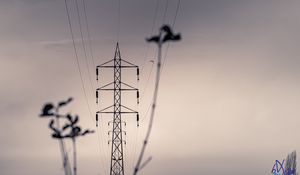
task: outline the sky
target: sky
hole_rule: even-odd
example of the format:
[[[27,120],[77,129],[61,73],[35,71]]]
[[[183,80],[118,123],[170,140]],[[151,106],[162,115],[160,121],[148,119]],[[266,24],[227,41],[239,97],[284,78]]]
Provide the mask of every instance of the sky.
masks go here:
[[[47,102],[55,103],[73,96],[75,100],[61,112],[79,114],[82,127],[96,130],[95,134],[78,139],[78,174],[104,175],[109,173],[111,145],[107,144],[110,138],[107,134],[110,129],[106,123],[112,119],[109,115],[101,117],[99,127],[95,127],[94,113],[111,103],[111,95],[101,93],[102,103],[96,105],[95,88],[111,80],[113,72],[103,71],[97,83],[95,75],[95,66],[113,58],[116,45],[119,41],[122,58],[140,66],[141,76],[138,84],[135,79],[135,72],[125,71],[122,79],[141,90],[141,103],[136,106],[134,94],[124,94],[123,103],[139,111],[141,118],[140,128],[136,127],[135,117],[129,116],[122,117],[127,121],[125,155],[125,174],[131,174],[144,138],[149,118],[147,111],[151,103],[155,76],[156,46],[145,42],[145,38],[158,33],[158,29],[164,24],[174,25],[174,31],[182,33],[182,41],[163,45],[163,66],[153,130],[145,157],[153,156],[151,162],[142,170],[140,174],[207,175],[231,175],[270,174],[275,160],[283,160],[292,150],[300,151],[300,142],[297,138],[299,131],[300,65],[300,34],[300,15],[299,11],[300,1],[294,0],[281,1],[277,0],[181,0],[176,19],[177,0],[120,0],[120,11],[118,11],[118,0],[85,0],[91,43],[89,48],[86,23],[83,11],[82,0],[78,0],[84,41],[89,49],[85,58],[74,0],[67,0],[70,12],[71,22],[83,80],[82,84],[74,52],[64,1],[60,0],[0,0],[0,79],[1,83],[0,100],[0,174],[7,175],[64,174],[57,140],[52,139],[47,120],[39,117],[43,104]],[[70,154],[72,150],[71,144],[67,140],[67,150]],[[84,95],[83,85],[87,95],[87,100]],[[88,109],[88,104],[91,109],[92,116]]]

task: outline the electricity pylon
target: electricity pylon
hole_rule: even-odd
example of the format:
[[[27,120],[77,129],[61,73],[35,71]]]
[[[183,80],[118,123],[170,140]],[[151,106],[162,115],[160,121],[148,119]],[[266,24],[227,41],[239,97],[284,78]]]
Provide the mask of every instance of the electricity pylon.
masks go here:
[[[117,43],[115,52],[114,59],[113,59],[102,64],[97,66],[96,70],[97,80],[99,75],[99,69],[108,68],[112,68],[114,71],[114,81],[96,89],[96,103],[98,103],[99,93],[101,91],[113,91],[114,104],[105,108],[101,109],[102,110],[96,112],[96,126],[98,126],[98,115],[103,114],[113,114],[113,121],[112,119],[113,126],[112,130],[111,151],[111,156],[110,175],[124,175],[124,170],[123,143],[127,144],[123,139],[123,135],[124,131],[122,129],[122,114],[136,114],[137,126],[139,126],[139,116],[138,112],[127,107],[123,105],[121,100],[122,98],[122,91],[136,91],[137,97],[137,103],[139,103],[139,93],[138,89],[125,83],[121,81],[122,73],[122,69],[127,68],[133,68],[137,70],[137,80],[139,80],[139,67],[125,60],[121,59],[121,56],[119,48],[119,44]]]

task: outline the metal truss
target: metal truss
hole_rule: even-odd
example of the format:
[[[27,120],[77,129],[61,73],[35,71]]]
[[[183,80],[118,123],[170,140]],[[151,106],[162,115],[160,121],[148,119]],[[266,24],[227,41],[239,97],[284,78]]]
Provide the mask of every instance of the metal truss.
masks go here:
[[[113,91],[114,96],[114,104],[96,112],[96,124],[98,127],[98,115],[105,114],[113,114],[113,118],[112,122],[113,126],[111,133],[112,133],[112,137],[110,141],[108,141],[112,143],[111,152],[111,158],[110,175],[124,175],[124,170],[123,143],[127,143],[123,138],[123,134],[125,133],[122,129],[122,123],[125,123],[122,120],[122,114],[136,114],[137,120],[137,126],[139,126],[139,116],[138,112],[127,107],[122,104],[122,91],[136,91],[137,95],[137,103],[139,103],[139,93],[138,89],[125,83],[121,81],[122,75],[122,68],[135,68],[137,71],[137,80],[139,80],[139,67],[129,62],[122,59],[119,48],[119,44],[117,43],[115,54],[113,59],[102,64],[97,66],[96,70],[97,80],[99,75],[99,69],[110,68],[114,69],[114,81],[96,89],[96,101],[98,104],[99,94],[100,91]]]

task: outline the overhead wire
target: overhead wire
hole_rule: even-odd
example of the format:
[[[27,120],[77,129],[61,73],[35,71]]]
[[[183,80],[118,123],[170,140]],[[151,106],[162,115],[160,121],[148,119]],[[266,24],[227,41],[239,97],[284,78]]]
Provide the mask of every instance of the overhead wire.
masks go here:
[[[143,93],[141,97],[143,97],[146,89],[148,86],[149,81],[152,73],[153,67],[153,63],[151,66],[150,72],[148,76],[144,90],[142,93]],[[155,14],[152,25],[151,35],[153,35],[154,25],[156,20],[158,8],[159,2],[158,4],[158,0],[157,2],[155,12]],[[166,1],[164,12],[163,15],[163,23],[164,23],[168,9],[169,4],[169,0]],[[152,103],[152,101],[151,101],[144,116],[141,121],[141,125],[147,117],[149,111]],[[149,45],[147,45],[147,51],[146,56],[148,55],[148,51]],[[146,57],[143,64],[144,67],[145,63]],[[136,155],[136,151],[135,149],[135,153]],[[134,161],[135,163],[135,160]]]
[[[68,5],[67,0],[65,0],[65,7],[68,21],[70,33],[71,35],[73,47],[75,55],[77,67],[80,77],[82,88],[84,95],[85,99],[88,109],[90,115],[89,115],[91,120],[93,121],[92,116],[91,108],[88,100],[86,86],[85,88],[83,77],[82,71],[81,70],[79,58],[77,48],[75,43],[75,39],[72,25],[71,20],[69,9]],[[80,18],[79,13],[79,9],[77,0],[75,1],[80,26],[80,30],[83,44],[84,44],[83,40],[83,36],[81,26]],[[84,47],[85,56],[87,57],[86,52]],[[86,17],[85,19],[87,20],[87,16],[85,15]],[[90,82],[92,86],[91,80],[90,78]],[[103,163],[103,161],[100,156],[100,160],[101,159]],[[104,164],[103,166],[102,164],[103,168],[105,168]],[[86,10],[85,13],[86,14]],[[85,60],[87,61],[87,59]],[[84,0],[83,1],[84,3]]]
[[[86,28],[88,39],[88,44],[90,49],[88,50],[90,50],[90,54],[92,59],[93,66],[96,67],[95,61],[94,58],[92,43],[90,35],[90,32],[89,27],[87,14],[86,9],[87,9],[86,5],[85,0],[82,0],[83,4],[83,8],[85,19]]]
[[[159,47],[158,52],[158,58],[156,74],[155,85],[153,96],[153,101],[151,111],[149,124],[147,129],[146,134],[141,151],[139,155],[138,160],[134,169],[134,173],[132,174],[136,175],[140,169],[142,164],[143,158],[147,145],[147,144],[149,140],[152,129],[155,113],[156,104],[157,100],[160,79],[160,75],[161,71],[160,72],[161,56],[161,50]]]
[[[177,17],[180,5],[180,2],[182,1],[178,0],[176,9],[175,16],[173,21],[172,28],[176,25],[175,24]],[[168,8],[168,0],[166,2],[166,4],[165,9],[163,17],[163,25],[165,22],[166,16]],[[163,67],[164,66],[167,55],[167,53],[169,46],[169,42],[166,50],[166,54],[165,54],[162,66],[162,68],[159,73],[162,73]],[[141,121],[141,123],[143,123],[147,116],[149,111],[150,111],[150,108],[152,103],[151,102],[145,114],[145,116]]]
[[[181,1],[182,0],[178,0],[177,3],[177,5],[174,19],[172,25],[172,29],[175,25],[176,21],[180,5]],[[167,56],[167,54],[169,46],[170,43],[167,43],[166,53],[165,53],[162,65],[162,67],[161,71],[163,71],[163,70]],[[147,109],[147,111],[144,116],[145,116],[145,117],[141,119],[141,123],[143,123],[143,122],[147,116],[150,108],[151,106],[151,104],[150,104]],[[165,9],[163,20],[164,21],[165,19],[167,7]]]
[[[83,75],[81,70],[80,65],[78,54],[75,42],[74,35],[71,22],[69,10],[67,0],[63,1],[65,2],[65,6],[68,22],[69,26],[69,30],[71,35],[73,47],[76,60],[77,67],[80,77],[82,88],[84,95],[85,99],[88,109],[92,122],[93,121],[92,116],[92,114],[89,102],[88,101],[86,90],[85,85],[84,87]]]
[[[165,23],[166,15],[168,10],[169,0],[166,0],[166,3],[163,17],[163,23],[162,21],[163,25]]]
[[[94,88],[94,86],[91,79],[91,75],[89,66],[88,61],[87,53],[85,44],[83,34],[81,21],[81,17],[79,9],[78,0],[75,0],[76,9],[77,13],[78,20],[80,33],[81,38],[81,42],[83,49],[86,65],[88,73],[89,81],[92,89],[93,86]]]
[[[159,0],[156,1],[156,2],[154,14],[152,22],[151,33],[152,36],[153,34],[155,25],[157,20],[159,5]],[[147,90],[148,85],[153,69],[154,66],[152,65],[155,63],[151,64],[151,67],[147,77],[147,80],[144,87],[142,91],[141,98],[145,97],[144,96],[146,88]],[[146,54],[144,59],[143,64],[141,68],[141,73],[144,73],[144,68],[148,55],[149,50],[149,46],[147,43],[146,48]],[[150,107],[151,105],[151,101],[149,105]],[[165,17],[165,13],[164,11],[164,15]],[[165,9],[166,11],[166,8]]]
[[[179,9],[181,2],[181,0],[178,0],[177,3],[177,5],[174,19],[172,24],[172,28],[174,28],[178,14]],[[168,48],[169,50],[169,44],[171,43],[167,43],[166,53],[165,53],[162,65],[161,73],[162,72],[164,67],[167,56]],[[145,120],[147,116],[151,106],[151,103],[150,103],[144,116],[145,116],[145,117],[141,119],[141,122],[142,124]],[[165,22],[167,9],[168,9],[167,4],[168,6],[168,0],[167,1],[163,17],[163,23]]]
[[[158,10],[159,4],[159,0],[156,1],[154,16],[152,22],[151,33],[149,34],[153,35],[154,28],[157,17]],[[146,48],[146,52],[145,57],[143,61],[143,63],[141,69],[141,73],[145,72],[143,70],[143,69],[145,65],[147,59],[148,59],[149,46],[147,43]]]
[[[172,27],[176,26],[175,25],[178,14],[181,3],[181,0],[178,0],[177,6],[174,19],[173,22]]]
[[[174,20],[173,18],[172,28],[174,28],[178,14],[181,2],[181,0],[178,0],[176,10]],[[167,46],[164,57],[162,65],[162,67],[161,71],[163,71],[167,57],[167,55],[169,48],[169,44],[171,43],[168,43]]]
[[[103,167],[101,167],[105,170],[103,171],[106,171],[106,166],[104,166],[105,164],[102,158],[102,157],[101,153],[102,155],[101,151],[104,150],[100,148],[99,150],[98,148],[98,151],[100,159],[100,163],[101,163]],[[96,126],[97,130],[97,136],[99,147],[101,147],[100,141],[101,143],[100,139],[101,140],[100,138],[98,126],[97,128]]]
[[[165,8],[164,8],[162,20],[162,24],[164,24],[166,19],[167,14],[169,6],[169,0],[166,0]],[[148,113],[152,103],[151,101],[147,108],[147,111],[146,111],[144,116],[141,120],[141,124],[147,117]],[[145,90],[148,86],[149,80],[152,73],[153,67],[153,65],[152,65],[149,76],[148,75],[147,81],[145,86]],[[145,92],[144,91],[141,97],[143,97],[143,96]],[[153,35],[153,34],[154,33],[150,34]],[[168,44],[169,46],[169,43]]]
[[[94,67],[96,68],[96,66],[94,58],[92,42],[90,35],[90,31],[89,28],[87,15],[86,11],[86,7],[85,0],[83,0],[84,11],[86,22],[86,26],[88,37],[90,52]],[[100,127],[101,132],[100,133],[101,137],[104,138],[103,133],[104,133],[103,128],[104,127]],[[101,144],[104,152],[105,146],[102,144],[105,142],[101,142]],[[108,151],[105,152],[108,154],[104,154],[107,158],[109,153],[108,152]],[[99,132],[97,133],[98,135],[99,137]],[[99,144],[100,146],[100,143]]]
[[[157,20],[159,5],[159,0],[157,0],[155,6],[154,14],[152,22],[151,31],[151,35],[153,34],[155,25]],[[134,147],[133,154],[133,162],[135,165],[135,163],[137,156],[137,143],[139,135],[139,128],[137,128],[137,131],[135,135]],[[142,91],[141,100],[144,97],[145,91],[148,85],[150,78],[152,74],[153,68],[153,64],[151,64],[151,66],[145,86]],[[146,48],[146,52],[141,69],[141,74],[145,74],[144,68],[146,63],[147,58],[148,60],[149,47],[150,47],[147,43]],[[150,104],[149,107],[151,104],[150,102]],[[145,116],[144,118],[146,118]]]
[[[77,48],[75,43],[75,39],[72,25],[71,21],[70,14],[68,6],[67,0],[65,0],[65,8],[67,16],[69,28],[70,33],[72,40],[73,47],[76,60],[76,63],[77,67],[80,77],[82,88],[84,96],[88,110],[90,118],[93,122],[91,108],[89,103],[88,101],[87,94],[83,79],[83,75],[81,69],[79,59]]]
[[[117,24],[117,42],[119,42],[120,28],[120,18],[121,8],[121,4],[120,0],[118,0],[118,12],[117,16],[118,14],[117,19],[118,17]]]
[[[85,22],[85,24],[88,40],[88,46],[90,54],[92,60],[92,64],[95,69],[96,67],[95,61],[94,59],[93,48],[90,34],[88,18],[87,13],[87,6],[85,2],[85,0],[82,0],[83,10]],[[99,130],[97,127],[97,133],[98,143],[100,150],[100,157],[103,168],[106,172],[106,167],[102,158],[101,153],[106,157],[107,157],[104,150],[105,146],[104,147],[103,142],[99,141],[101,140],[100,137],[104,138],[103,135],[102,127],[100,127],[100,129],[101,131],[99,135]],[[91,84],[95,90],[97,87],[93,84],[91,82]],[[87,55],[85,52],[85,56]],[[96,108],[96,104],[95,107]],[[96,113],[96,109],[95,110]]]
[[[166,18],[166,16],[168,9],[169,4],[169,0],[166,0],[165,8],[164,9],[162,22],[164,25]],[[148,86],[149,81],[153,68],[153,63],[151,66],[150,72],[147,79],[145,87],[145,90]],[[151,37],[153,34],[154,26],[157,14],[155,14],[155,16],[153,20],[151,33]],[[157,13],[158,5],[160,3],[157,3],[155,13]],[[144,95],[144,91],[143,94],[141,97]],[[148,45],[147,45],[148,47],[150,46]],[[150,104],[151,106],[151,103]]]

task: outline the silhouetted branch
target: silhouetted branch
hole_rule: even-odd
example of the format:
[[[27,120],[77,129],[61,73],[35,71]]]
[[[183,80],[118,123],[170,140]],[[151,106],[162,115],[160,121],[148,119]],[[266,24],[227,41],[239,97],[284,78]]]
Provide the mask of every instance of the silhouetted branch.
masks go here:
[[[54,110],[54,105],[52,103],[48,103],[46,104],[45,104],[42,110],[42,114],[41,112],[40,117],[51,117],[55,115],[53,111],[51,110]]]
[[[152,159],[152,157],[150,157],[140,166],[139,171],[143,169]]]
[[[88,134],[94,133],[94,131],[93,130],[85,129],[87,130],[82,130],[80,126],[78,126],[79,119],[79,115],[72,116],[71,114],[61,115],[59,113],[59,109],[64,106],[65,106],[70,103],[73,99],[74,98],[69,98],[68,100],[59,102],[56,108],[52,103],[48,103],[43,107],[42,112],[39,117],[52,117],[55,119],[51,119],[49,123],[49,128],[53,131],[52,136],[54,139],[58,139],[60,144],[61,154],[62,152],[63,163],[65,174],[66,175],[72,174],[71,170],[70,169],[70,165],[67,152],[65,151],[63,139],[67,138],[71,138],[73,143],[73,175],[77,175],[77,165],[76,142],[76,138],[80,136],[84,136]],[[60,126],[59,119],[61,118],[65,118],[67,122],[64,124],[62,128]],[[55,125],[56,122],[56,127]]]
[[[154,92],[153,97],[150,119],[147,132],[145,137],[141,151],[139,155],[137,163],[135,167],[134,172],[133,174],[136,175],[140,169],[144,167],[151,159],[151,158],[146,161],[141,165],[142,160],[147,146],[152,129],[153,122],[155,113],[158,91],[160,79],[161,67],[161,51],[163,43],[167,42],[168,41],[177,41],[181,40],[181,35],[179,34],[174,35],[171,29],[168,25],[163,25],[160,29],[159,35],[153,36],[145,40],[148,42],[155,42],[158,46],[158,57],[156,75]]]
[[[59,108],[66,105],[72,101],[73,99],[71,96],[68,100],[59,102],[58,104],[58,108]]]
[[[60,129],[60,125],[59,118],[65,117],[64,115],[60,115],[59,112],[60,107],[64,106],[72,101],[72,98],[67,99],[69,100],[63,101],[58,103],[57,107],[56,107],[51,103],[46,103],[44,106],[40,115],[40,117],[52,117],[55,119],[51,119],[49,123],[49,127],[53,132],[51,136],[55,139],[57,139],[59,140],[59,144],[62,157],[63,164],[65,175],[71,175],[72,172],[71,172],[69,160],[67,152],[66,153],[65,148],[63,140],[62,132]],[[56,126],[55,128],[54,124],[56,120]]]

